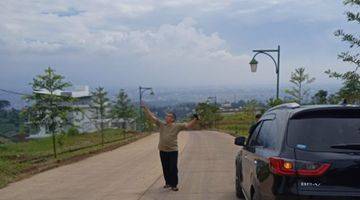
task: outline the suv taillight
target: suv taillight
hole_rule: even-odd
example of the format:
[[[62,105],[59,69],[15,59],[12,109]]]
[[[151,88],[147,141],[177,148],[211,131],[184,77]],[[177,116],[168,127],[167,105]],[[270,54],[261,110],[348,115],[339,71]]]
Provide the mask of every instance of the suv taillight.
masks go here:
[[[320,176],[324,174],[330,167],[331,165],[327,163],[317,163],[305,161],[291,160],[281,158],[277,157],[270,157],[269,159],[270,169],[272,173],[279,175],[286,175],[293,176],[291,175],[308,176]]]

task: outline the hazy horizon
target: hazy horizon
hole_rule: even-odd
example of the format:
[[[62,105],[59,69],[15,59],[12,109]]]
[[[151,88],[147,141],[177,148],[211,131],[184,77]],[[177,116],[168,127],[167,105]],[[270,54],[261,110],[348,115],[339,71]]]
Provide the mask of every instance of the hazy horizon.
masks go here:
[[[232,102],[240,100],[248,100],[255,99],[264,103],[267,99],[275,97],[275,83],[270,85],[254,86],[210,86],[188,87],[153,87],[155,94],[152,96],[146,93],[143,98],[147,102],[155,106],[170,106],[183,103],[197,103],[206,101],[209,96],[217,96],[217,101],[221,103],[228,101]],[[133,103],[138,102],[138,87],[126,87],[122,88],[118,87],[105,87],[105,90],[108,91],[108,95],[112,101],[120,89],[125,89],[125,91],[129,96]],[[27,105],[25,101],[21,96],[12,94],[2,93],[0,91],[0,99],[9,100],[14,108],[21,108]],[[313,84],[308,86],[310,89],[310,93],[309,98],[318,90],[322,89],[327,90],[331,94],[337,91],[341,87],[337,84],[328,84],[324,85],[318,84]],[[288,84],[280,86],[280,97],[289,96],[284,93],[284,89],[291,85]],[[29,86],[29,90],[21,91],[16,90],[16,92],[28,93],[32,91]],[[93,90],[94,86],[89,88]],[[79,86],[78,84],[73,86]]]

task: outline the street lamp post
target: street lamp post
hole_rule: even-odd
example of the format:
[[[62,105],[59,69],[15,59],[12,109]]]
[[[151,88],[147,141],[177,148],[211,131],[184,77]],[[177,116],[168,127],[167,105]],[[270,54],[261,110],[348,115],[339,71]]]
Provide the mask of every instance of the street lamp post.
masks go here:
[[[144,92],[149,91],[150,91],[150,95],[154,95],[153,89],[150,87],[145,87],[139,86],[139,122],[140,120],[139,125],[138,127],[140,131],[143,131],[144,124],[143,119],[141,106],[142,100],[144,93]]]
[[[254,58],[259,54],[264,54],[270,57],[273,61],[275,65],[277,77],[277,87],[276,98],[279,99],[279,92],[280,68],[280,46],[279,44],[277,49],[258,50],[253,50],[254,53],[255,51],[255,54],[249,64],[250,64],[251,70],[254,74],[257,70],[257,65],[258,63],[256,59]],[[274,58],[270,53],[273,53],[271,52],[276,52],[277,54],[277,62]]]

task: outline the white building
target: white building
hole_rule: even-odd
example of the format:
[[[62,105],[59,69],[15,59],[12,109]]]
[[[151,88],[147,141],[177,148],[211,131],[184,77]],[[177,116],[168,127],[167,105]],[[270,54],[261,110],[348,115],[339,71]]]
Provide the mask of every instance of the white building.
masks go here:
[[[226,101],[220,105],[220,112],[222,113],[226,113],[231,114],[237,112],[238,112],[243,108],[239,107],[233,107],[231,102],[227,101]]]
[[[71,106],[75,107],[80,108],[81,112],[70,112],[68,116],[72,124],[77,128],[80,133],[89,133],[97,131],[100,127],[101,121],[100,119],[96,119],[96,113],[92,110],[91,106],[92,100],[92,96],[90,90],[88,86],[78,86],[73,89],[74,90],[62,91],[59,90],[54,92],[55,95],[61,95],[74,97],[75,101],[73,101]],[[104,128],[122,128],[128,130],[135,130],[135,119],[126,120],[122,119],[114,120],[107,118],[103,120]],[[46,130],[45,127],[40,127],[36,134],[32,134],[27,138],[41,138],[50,136],[50,134],[46,134]],[[49,94],[48,90],[33,91],[36,93]],[[70,126],[66,127],[62,127],[65,132]],[[110,108],[108,108],[106,112],[110,112]]]
[[[87,132],[93,132],[97,130],[96,125],[96,119],[94,122],[94,114],[91,110],[91,100],[92,96],[88,86],[77,86],[71,91],[60,91],[60,90],[53,92],[57,95],[71,96],[76,100],[72,104],[72,106],[80,108],[82,112],[73,112],[69,113],[69,117],[74,126],[78,129],[80,133]],[[47,135],[45,127],[40,127],[39,131],[35,134],[30,135],[29,138],[39,138],[51,136],[48,133]],[[33,91],[36,93],[49,94],[48,90]],[[64,127],[64,130],[68,129],[70,127]],[[108,119],[104,121],[109,121]]]

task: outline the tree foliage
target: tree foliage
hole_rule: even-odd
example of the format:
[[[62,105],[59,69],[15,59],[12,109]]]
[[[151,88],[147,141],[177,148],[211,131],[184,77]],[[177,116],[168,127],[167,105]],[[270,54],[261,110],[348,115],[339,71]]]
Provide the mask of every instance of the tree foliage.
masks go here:
[[[290,83],[294,84],[293,85],[290,89],[285,90],[285,94],[286,93],[291,96],[291,97],[294,101],[298,103],[302,103],[309,93],[309,88],[307,88],[307,86],[315,81],[315,78],[311,77],[310,76],[309,74],[305,73],[305,68],[298,68],[293,72],[291,74]]]
[[[263,113],[265,112],[265,108],[266,106],[262,103],[254,99],[246,101],[246,102],[244,106],[243,110],[251,119],[255,119],[255,115],[258,114]]]
[[[346,33],[344,30],[340,29],[335,31],[334,35],[339,38],[343,41],[347,43],[349,48],[348,51],[342,52],[338,55],[338,58],[349,64],[354,67],[354,69],[344,73],[340,73],[329,70],[325,72],[331,78],[342,80],[343,86],[336,95],[341,99],[346,99],[348,103],[360,104],[360,75],[358,71],[360,67],[360,55],[359,51],[360,43],[360,36],[352,33]],[[360,25],[360,12],[347,11],[346,14],[348,22],[355,23],[353,24]],[[360,0],[345,0],[342,2],[346,5],[354,7],[358,11],[360,7]]]
[[[20,115],[20,111],[14,108],[8,109],[11,105],[9,101],[5,100],[0,100],[0,135],[1,135],[5,137],[9,137],[15,135],[20,132],[20,129],[23,125],[23,120],[21,116]]]
[[[330,78],[334,78],[339,79],[343,81],[342,86],[338,92],[337,91],[337,96],[341,99],[345,99],[350,103],[359,104],[360,102],[360,74],[355,71],[351,71],[343,73],[334,72],[326,71]]]
[[[312,103],[315,104],[327,104],[328,102],[327,98],[328,94],[328,92],[324,90],[320,90],[316,92],[312,98]]]
[[[327,102],[330,104],[339,104],[339,103],[341,100],[341,98],[336,94],[330,94],[327,99]]]
[[[116,97],[116,99],[112,104],[111,114],[111,118],[116,119],[118,120],[123,119],[126,121],[127,121],[135,116],[135,109],[131,102],[130,98],[128,96],[124,90],[125,89],[121,89]]]
[[[210,128],[214,127],[215,124],[222,119],[221,115],[219,113],[219,108],[217,105],[204,102],[205,103],[199,103],[196,107],[195,109],[196,111],[200,116],[200,123],[199,123],[202,128]]]
[[[268,108],[271,108],[284,103],[284,100],[283,100],[279,98],[271,98],[269,99],[268,99],[266,103]]]
[[[29,120],[32,126],[45,128],[46,133],[51,133],[53,138],[53,142],[54,156],[57,157],[56,146],[56,140],[55,136],[56,132],[61,132],[63,128],[67,125],[71,124],[68,117],[68,112],[77,110],[70,105],[73,100],[72,96],[62,95],[56,92],[61,91],[71,86],[71,83],[64,81],[65,77],[55,73],[56,72],[50,67],[45,70],[43,74],[36,76],[30,84],[32,86],[33,94],[24,97],[31,102],[31,106],[24,110],[26,116],[29,116],[28,120]]]
[[[91,92],[92,96],[91,108],[94,115],[94,119],[96,128],[100,131],[101,135],[101,142],[103,146],[104,144],[104,128],[105,122],[104,120],[106,119],[108,112],[107,112],[109,105],[109,100],[107,96],[108,93],[107,93],[103,87],[98,87],[92,93]]]

